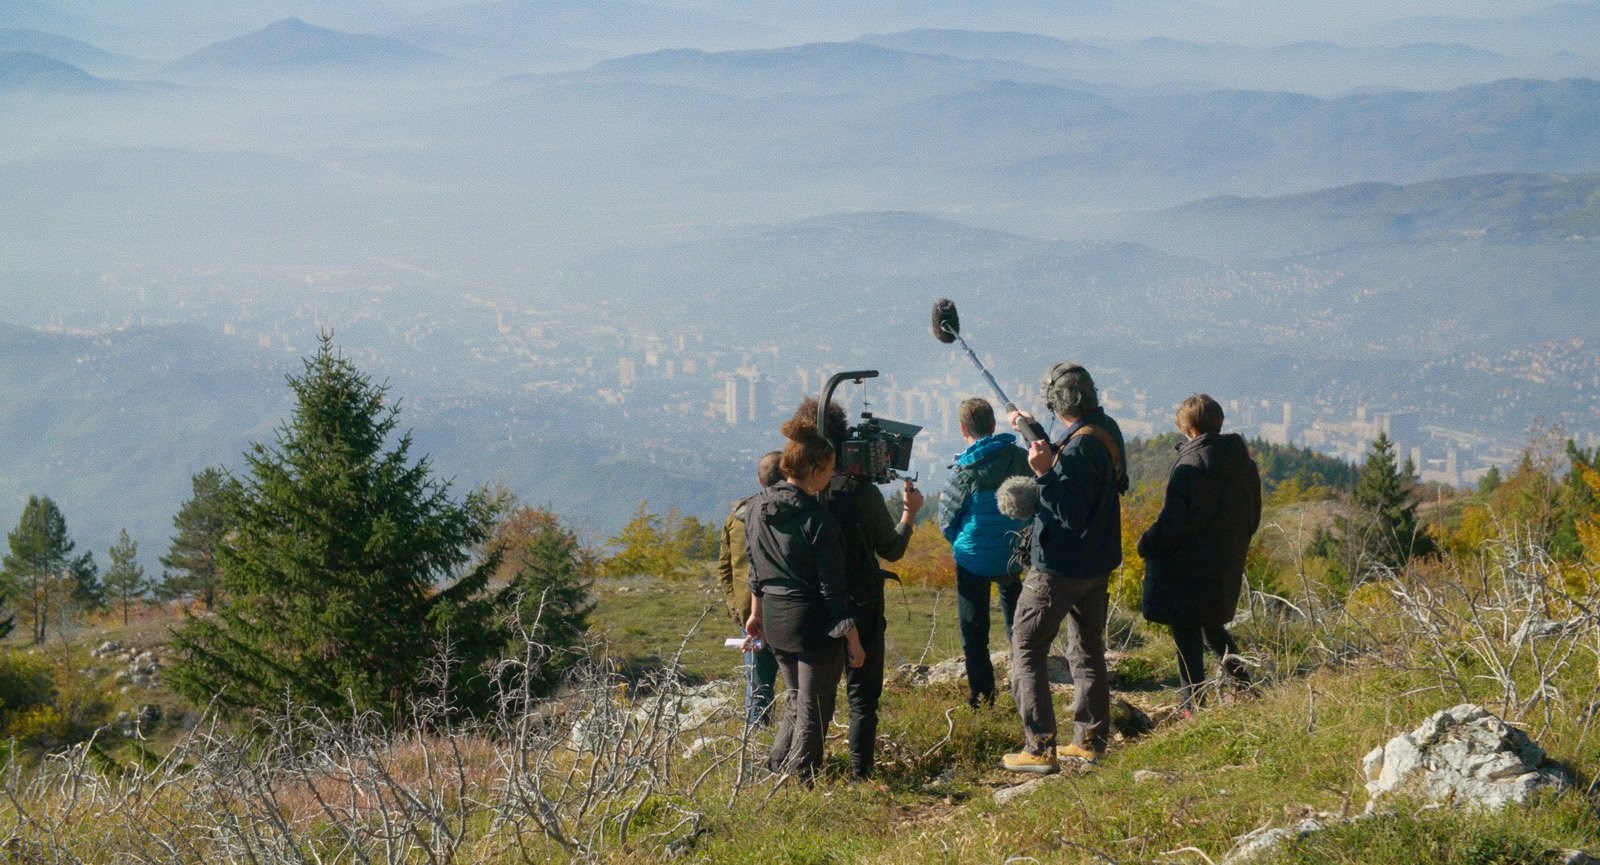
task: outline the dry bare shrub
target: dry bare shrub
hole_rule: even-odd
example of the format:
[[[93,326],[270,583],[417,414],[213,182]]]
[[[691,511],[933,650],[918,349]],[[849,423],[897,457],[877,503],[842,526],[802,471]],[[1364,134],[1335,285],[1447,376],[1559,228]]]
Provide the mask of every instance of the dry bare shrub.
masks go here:
[[[10,760],[0,780],[0,859],[31,863],[382,863],[589,860],[622,845],[681,848],[696,839],[704,815],[690,804],[704,783],[744,755],[748,739],[723,742],[686,771],[680,711],[688,693],[674,662],[636,687],[631,700],[624,680],[594,653],[572,670],[559,698],[540,699],[519,667],[540,664],[549,649],[527,642],[493,672],[503,685],[493,714],[462,723],[450,705],[413,703],[402,728],[386,727],[372,714],[349,717],[288,705],[245,734],[226,727],[212,714],[160,760],[120,767],[91,741],[30,767]]]

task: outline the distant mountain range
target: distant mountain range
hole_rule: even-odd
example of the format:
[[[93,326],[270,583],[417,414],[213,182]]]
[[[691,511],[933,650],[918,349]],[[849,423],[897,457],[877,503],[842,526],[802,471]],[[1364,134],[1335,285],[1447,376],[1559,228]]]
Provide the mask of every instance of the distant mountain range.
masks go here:
[[[344,72],[385,73],[418,70],[445,61],[443,56],[393,38],[342,32],[309,24],[297,18],[288,18],[244,35],[213,44],[176,61],[165,68],[168,72],[180,75],[288,75],[337,71]]]
[[[929,54],[937,54],[970,59],[1005,60],[1053,68],[1073,68],[1086,64],[1104,66],[1124,63],[1127,56],[1123,52],[1097,44],[1070,41],[1033,33],[979,31],[944,29],[918,29],[893,33],[869,34],[859,37],[860,42],[898,50]]]
[[[1220,197],[1187,204],[1150,217],[1132,236],[1161,239],[1162,247],[1215,258],[1247,256],[1264,257],[1314,254],[1356,245],[1402,243],[1431,239],[1483,237],[1503,241],[1567,241],[1575,235],[1600,237],[1600,175],[1496,174],[1399,185],[1370,182],[1300,194],[1265,198]]]
[[[108,52],[87,43],[41,31],[25,29],[0,29],[0,53],[23,52],[35,54],[102,74],[122,76],[143,74],[152,71],[156,64],[125,55]]]
[[[130,82],[99,78],[76,66],[31,52],[0,51],[0,93],[30,93],[42,95],[85,94],[113,94],[133,92],[137,86]]]
[[[888,49],[862,42],[808,44],[774,49],[714,52],[689,49],[667,50],[605,61],[580,74],[582,78],[642,80],[657,84],[691,87],[742,95],[869,93],[881,89],[896,96],[935,91],[965,82],[1003,78],[1040,79],[1050,77],[1042,70],[991,60],[971,60]]]
[[[575,68],[604,58],[673,46],[707,49],[781,44],[789,38],[782,31],[737,20],[655,4],[622,0],[494,0],[456,5],[423,13],[389,30],[393,35],[453,56],[504,66],[533,67],[533,72]]]

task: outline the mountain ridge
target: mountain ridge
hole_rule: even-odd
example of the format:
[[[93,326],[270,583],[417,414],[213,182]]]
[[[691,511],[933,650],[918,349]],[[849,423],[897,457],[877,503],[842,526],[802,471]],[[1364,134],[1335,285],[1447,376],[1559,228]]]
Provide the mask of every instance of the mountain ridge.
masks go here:
[[[311,24],[291,16],[240,36],[213,43],[165,66],[168,72],[187,75],[289,74],[328,69],[377,73],[411,71],[441,63],[447,59],[442,55],[393,38],[340,31]]]

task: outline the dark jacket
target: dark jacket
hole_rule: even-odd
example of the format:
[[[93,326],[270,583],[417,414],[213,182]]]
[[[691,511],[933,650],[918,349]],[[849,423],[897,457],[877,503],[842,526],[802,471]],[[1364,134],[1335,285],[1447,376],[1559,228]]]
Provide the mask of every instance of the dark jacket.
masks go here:
[[[1031,475],[1027,460],[1027,452],[1015,445],[1015,436],[1007,432],[987,436],[973,443],[956,458],[955,469],[947,489],[939,501],[941,531],[951,544],[955,563],[969,573],[984,577],[1002,576],[1012,571],[1011,560],[1016,548],[1017,534],[1024,524],[1001,513],[997,507],[995,491],[1009,477]]]
[[[1120,491],[1126,488],[1126,474],[1118,470],[1119,461],[1096,436],[1076,434],[1093,420],[1093,425],[1105,431],[1116,442],[1118,452],[1123,450],[1120,432],[1107,415],[1098,410],[1068,428],[1058,448],[1057,458],[1050,471],[1035,480],[1039,488],[1039,502],[1034,521],[1031,566],[1049,576],[1072,578],[1092,578],[1107,574],[1122,563]]]
[[[846,581],[854,615],[859,626],[869,629],[881,623],[884,617],[884,575],[878,560],[896,561],[903,557],[910,540],[910,526],[902,533],[898,519],[890,514],[881,491],[876,485],[842,475],[835,475],[820,495],[824,507],[838,522],[845,563]]]
[[[751,502],[746,524],[750,568],[749,587],[752,594],[762,596],[764,607],[771,598],[788,607],[805,606],[800,634],[778,634],[768,627],[768,642],[777,649],[797,652],[812,647],[819,637],[843,637],[854,624],[838,523],[822,506],[817,499],[785,480],[762,491]]]
[[[1138,553],[1147,561],[1141,608],[1146,619],[1165,624],[1224,625],[1233,619],[1241,589],[1246,556],[1252,536],[1260,524],[1261,488],[1258,470],[1243,439],[1238,434],[1204,434],[1178,445],[1178,460],[1170,476],[1161,513],[1138,542]]]

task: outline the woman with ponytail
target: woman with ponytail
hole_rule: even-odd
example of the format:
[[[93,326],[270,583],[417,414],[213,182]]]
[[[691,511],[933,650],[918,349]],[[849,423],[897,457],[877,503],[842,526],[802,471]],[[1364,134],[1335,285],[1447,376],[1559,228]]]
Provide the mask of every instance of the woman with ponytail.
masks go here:
[[[782,430],[788,441],[779,462],[785,479],[764,490],[752,501],[747,523],[752,609],[746,628],[749,644],[761,639],[775,653],[786,688],[786,702],[768,763],[774,772],[795,772],[808,779],[821,767],[825,734],[832,717],[837,686],[845,665],[859,668],[865,657],[852,615],[838,522],[820,505],[817,496],[835,472],[835,448],[818,432],[814,419],[796,418],[785,423]]]

